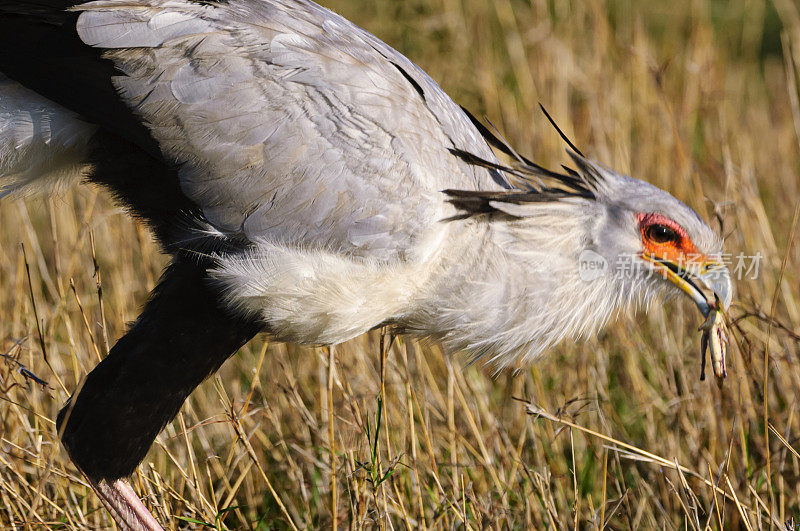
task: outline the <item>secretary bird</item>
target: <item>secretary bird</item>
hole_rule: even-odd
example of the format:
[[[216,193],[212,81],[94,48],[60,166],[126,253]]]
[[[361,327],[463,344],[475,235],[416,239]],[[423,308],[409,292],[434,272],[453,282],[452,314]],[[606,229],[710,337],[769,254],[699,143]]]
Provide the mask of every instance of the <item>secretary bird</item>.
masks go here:
[[[278,341],[333,346],[382,325],[414,337],[426,337],[499,368],[527,363],[561,340],[594,334],[618,308],[646,301],[665,289],[687,293],[705,317],[702,351],[710,345],[715,375],[724,377],[727,334],[722,315],[732,297],[731,279],[721,260],[722,242],[698,214],[669,194],[645,182],[619,174],[570,150],[575,168],[554,173],[526,159],[450,99],[419,67],[372,35],[309,0],[102,0],[79,4],[70,0],[0,0],[0,184],[3,195],[21,195],[85,180],[102,185],[137,218],[148,224],[171,261],[136,322],[89,375],[57,416],[62,444],[120,526],[131,529],[161,529],[125,481],[193,389],[258,332],[265,331]],[[587,274],[580,267],[587,258],[600,267]],[[510,163],[500,164],[493,148],[509,156]]]

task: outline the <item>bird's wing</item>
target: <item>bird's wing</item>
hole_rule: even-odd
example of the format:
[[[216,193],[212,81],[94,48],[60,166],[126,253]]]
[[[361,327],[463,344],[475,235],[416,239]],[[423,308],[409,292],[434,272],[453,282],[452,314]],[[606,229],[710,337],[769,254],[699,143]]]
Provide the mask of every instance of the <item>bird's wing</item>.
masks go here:
[[[231,0],[227,2],[180,0],[149,0],[133,4],[127,0],[106,0],[79,5],[78,34],[86,44],[107,50],[106,54],[123,74],[113,80],[124,100],[146,123],[167,161],[180,165],[181,189],[202,208],[208,221],[219,231],[243,233],[249,240],[268,239],[366,256],[399,257],[422,251],[444,213],[443,188],[500,188],[500,174],[467,164],[447,150],[453,147],[493,160],[492,151],[460,108],[418,67],[378,39],[339,16],[311,2],[300,0]]]

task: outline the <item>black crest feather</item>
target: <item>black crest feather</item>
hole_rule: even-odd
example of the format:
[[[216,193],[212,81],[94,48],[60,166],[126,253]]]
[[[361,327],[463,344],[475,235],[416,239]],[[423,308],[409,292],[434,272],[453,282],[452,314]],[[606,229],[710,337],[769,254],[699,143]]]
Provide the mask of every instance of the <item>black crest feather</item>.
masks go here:
[[[449,202],[456,206],[462,213],[450,219],[462,219],[477,215],[498,212],[491,206],[492,202],[512,203],[516,204],[553,202],[573,198],[596,200],[596,190],[601,177],[595,168],[585,159],[580,151],[561,130],[544,107],[540,104],[542,111],[559,134],[569,147],[568,152],[578,167],[578,171],[562,165],[563,173],[546,168],[521,155],[508,144],[491,124],[493,131],[462,106],[463,111],[489,145],[511,158],[512,162],[507,165],[487,160],[467,151],[455,148],[449,149],[450,153],[469,164],[501,172],[509,178],[510,189],[499,191],[444,190]]]

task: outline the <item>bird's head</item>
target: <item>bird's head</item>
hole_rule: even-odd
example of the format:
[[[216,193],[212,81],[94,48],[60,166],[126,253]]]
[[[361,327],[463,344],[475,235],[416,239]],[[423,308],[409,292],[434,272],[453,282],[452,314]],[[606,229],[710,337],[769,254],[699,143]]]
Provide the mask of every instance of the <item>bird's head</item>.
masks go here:
[[[578,168],[578,172],[594,195],[591,201],[597,217],[588,229],[588,238],[585,249],[601,256],[608,263],[606,273],[613,275],[623,282],[654,291],[664,288],[683,293],[691,298],[705,317],[719,308],[726,310],[731,302],[733,290],[729,273],[722,261],[722,241],[703,219],[692,209],[668,193],[646,182],[622,175],[571,152]]]
[[[496,192],[446,190],[450,202],[462,213],[455,218],[484,216],[500,235],[506,268],[514,268],[513,286],[500,291],[509,294],[486,331],[455,346],[488,357],[499,366],[526,362],[565,337],[585,335],[599,328],[615,311],[632,303],[652,300],[652,296],[663,291],[688,295],[707,319],[702,340],[704,360],[706,346],[711,346],[715,375],[724,377],[727,336],[723,314],[731,302],[733,291],[730,275],[722,260],[722,240],[694,210],[663,190],[638,179],[625,176],[592,161],[573,151],[568,151],[577,169],[565,168],[565,173],[552,172],[512,152],[518,161],[507,167],[460,152],[453,152],[467,162],[504,173],[509,179],[509,188]],[[510,329],[499,341],[486,339],[504,327]]]

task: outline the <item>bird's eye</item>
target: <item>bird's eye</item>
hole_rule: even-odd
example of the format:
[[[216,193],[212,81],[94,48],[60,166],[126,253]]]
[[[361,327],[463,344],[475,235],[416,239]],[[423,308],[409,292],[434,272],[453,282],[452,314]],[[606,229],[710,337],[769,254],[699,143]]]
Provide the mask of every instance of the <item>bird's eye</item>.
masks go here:
[[[680,235],[673,228],[660,224],[655,224],[648,226],[645,230],[645,237],[652,242],[657,244],[678,243],[680,240]]]

